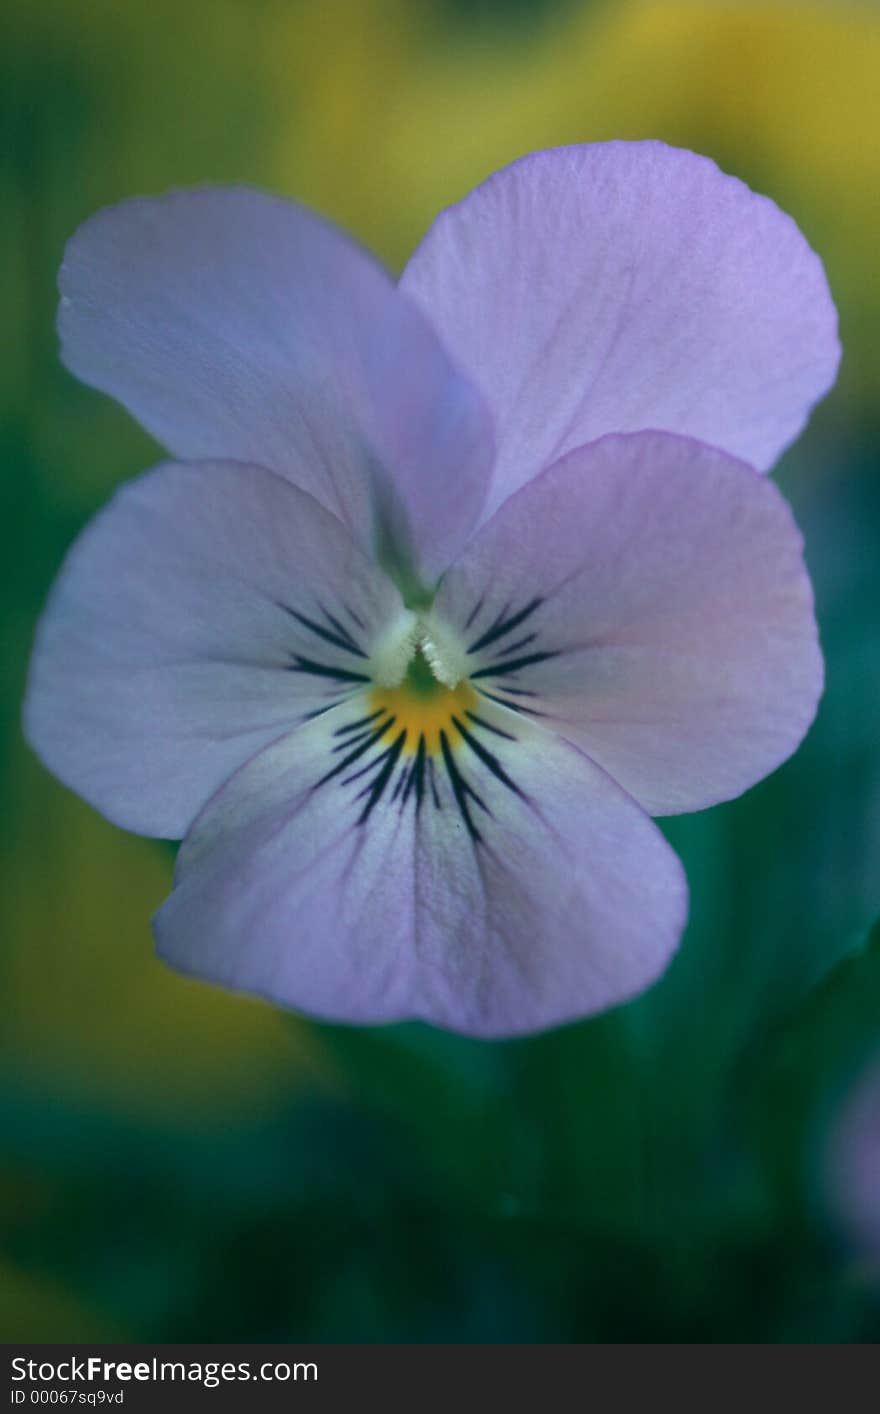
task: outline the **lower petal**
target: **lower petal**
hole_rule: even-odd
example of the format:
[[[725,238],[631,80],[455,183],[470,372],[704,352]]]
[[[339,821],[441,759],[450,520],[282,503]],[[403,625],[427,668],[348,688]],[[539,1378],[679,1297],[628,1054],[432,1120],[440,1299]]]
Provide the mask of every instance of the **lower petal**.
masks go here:
[[[662,972],[677,945],[686,917],[686,886],[680,864],[648,817],[601,770],[565,741],[482,699],[462,712],[429,750],[397,725],[371,715],[369,700],[335,709],[271,746],[245,766],[209,804],[182,847],[174,892],[154,920],[160,952],[172,966],[325,1018],[361,1023],[418,1018],[467,1034],[495,1037],[531,1032],[603,1010],[638,994]]]

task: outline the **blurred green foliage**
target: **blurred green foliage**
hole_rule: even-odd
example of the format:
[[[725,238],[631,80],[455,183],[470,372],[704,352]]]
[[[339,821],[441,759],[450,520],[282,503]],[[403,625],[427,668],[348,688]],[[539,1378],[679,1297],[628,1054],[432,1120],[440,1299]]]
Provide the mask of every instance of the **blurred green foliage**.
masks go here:
[[[453,0],[191,0],[190,5],[73,0],[7,0],[0,64],[0,293],[8,335],[0,361],[3,534],[0,907],[3,981],[0,1329],[7,1340],[358,1340],[863,1341],[880,1336],[877,1290],[833,1227],[823,1181],[828,1124],[858,1067],[880,1044],[880,940],[864,942],[880,903],[880,737],[880,474],[877,419],[880,290],[874,274],[880,183],[880,13],[868,4],[671,0],[465,5]],[[157,845],[118,833],[46,775],[20,744],[18,711],[33,624],[66,544],[114,486],[156,457],[148,440],[116,407],[74,384],[56,363],[53,284],[65,237],[96,207],[133,193],[204,180],[246,180],[295,194],[335,216],[398,267],[435,212],[495,168],[530,148],[610,137],[658,136],[708,153],[788,208],[823,254],[840,307],[846,357],[842,381],[780,473],[805,533],[828,664],[828,688],[816,726],[796,758],[737,803],[667,824],[691,878],[694,908],[684,947],[665,979],[640,1001],[603,1018],[527,1041],[491,1046],[412,1026],[370,1031],[313,1025],[170,974],[152,958],[148,919],[170,884],[170,857]]]

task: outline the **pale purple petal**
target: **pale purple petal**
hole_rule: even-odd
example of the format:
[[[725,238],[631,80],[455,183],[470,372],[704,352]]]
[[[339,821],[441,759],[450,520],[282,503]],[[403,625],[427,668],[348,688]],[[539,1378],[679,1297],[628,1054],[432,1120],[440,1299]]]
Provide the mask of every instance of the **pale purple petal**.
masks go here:
[[[679,862],[648,817],[574,747],[486,700],[460,733],[451,728],[444,756],[406,755],[397,730],[352,725],[369,715],[369,700],[358,715],[352,703],[306,725],[250,762],[213,800],[182,845],[174,891],[154,920],[161,955],[179,969],[321,1017],[362,1023],[418,1017],[454,1030],[481,1036],[503,1036],[532,1031],[607,1008],[641,991],[662,972],[678,942],[686,912],[686,887]]]
[[[182,836],[203,804],[240,764],[307,716],[364,685],[366,656],[402,606],[398,592],[355,545],[344,526],[309,496],[267,470],[235,464],[164,465],[124,487],[74,543],[56,582],[38,630],[25,709],[26,731],[33,746],[52,771],[120,826],[142,833],[174,838]]]
[[[299,206],[252,190],[204,188],[126,202],[93,216],[69,242],[61,272],[59,325],[64,359],[75,375],[117,398],[177,457],[237,459],[266,466],[288,477],[339,516],[363,544],[395,534],[403,558],[411,550],[425,576],[445,567],[481,509],[492,459],[491,430],[480,396],[452,367],[430,327],[374,260],[331,225]]]
[[[834,1126],[828,1156],[830,1198],[837,1215],[853,1246],[874,1265],[880,1279],[880,1065],[876,1061],[862,1075],[848,1097]]]
[[[798,746],[814,715],[822,684],[822,665],[800,537],[786,505],[772,483],[720,451],[667,433],[642,433],[607,438],[570,454],[510,499],[478,534],[443,580],[434,615],[466,640],[463,670],[473,674],[482,689],[557,728],[595,760],[653,815],[695,810],[734,796],[772,770]]]
[[[611,432],[662,429],[699,438],[766,470],[802,428],[810,408],[834,382],[839,358],[836,318],[821,265],[792,221],[771,202],[720,171],[711,160],[655,142],[611,142],[534,153],[500,172],[438,218],[403,274],[402,286],[424,310],[461,366],[483,392],[495,417],[499,452],[485,515],[564,452]]]

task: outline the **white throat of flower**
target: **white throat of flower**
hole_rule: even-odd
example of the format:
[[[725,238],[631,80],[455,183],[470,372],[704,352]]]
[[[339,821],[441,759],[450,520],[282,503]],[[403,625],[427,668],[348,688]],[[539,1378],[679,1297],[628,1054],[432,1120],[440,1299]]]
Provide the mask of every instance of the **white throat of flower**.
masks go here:
[[[370,662],[372,680],[378,685],[389,688],[398,686],[405,679],[409,666],[420,652],[439,684],[454,690],[466,674],[466,651],[456,635],[429,611],[417,613],[409,610],[403,610],[393,625],[374,650]]]

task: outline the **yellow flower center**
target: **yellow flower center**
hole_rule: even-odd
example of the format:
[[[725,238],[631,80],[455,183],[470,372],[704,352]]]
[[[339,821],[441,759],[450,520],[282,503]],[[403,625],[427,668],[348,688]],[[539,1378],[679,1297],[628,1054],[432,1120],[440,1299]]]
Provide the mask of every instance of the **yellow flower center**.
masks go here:
[[[454,720],[462,721],[466,713],[477,705],[477,693],[467,680],[460,681],[455,688],[450,688],[438,681],[422,652],[419,648],[410,662],[404,679],[395,687],[376,686],[370,693],[371,710],[389,714],[387,729],[381,740],[389,742],[397,738],[403,729],[406,733],[403,749],[406,754],[416,754],[420,741],[424,739],[424,749],[430,756],[441,752],[441,732],[445,734],[450,745],[457,745],[461,737]]]

